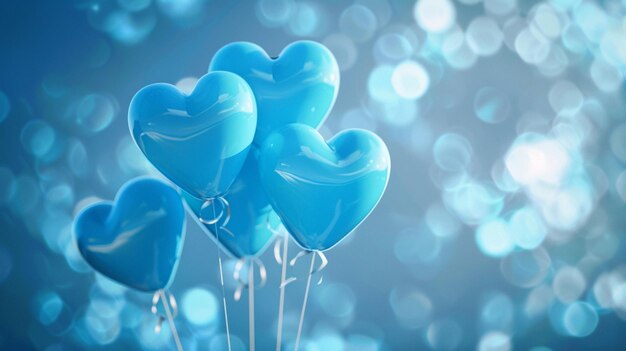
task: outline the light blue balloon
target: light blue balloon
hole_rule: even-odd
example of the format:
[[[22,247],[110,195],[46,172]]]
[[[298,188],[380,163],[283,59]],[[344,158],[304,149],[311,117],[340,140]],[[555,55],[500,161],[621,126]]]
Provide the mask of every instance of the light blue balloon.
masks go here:
[[[280,220],[273,210],[265,193],[260,183],[256,153],[253,149],[249,154],[240,174],[224,197],[231,207],[231,217],[226,227],[232,235],[223,230],[219,230],[219,241],[215,233],[215,225],[202,223],[199,219],[203,211],[210,211],[210,209],[201,210],[204,201],[183,192],[183,197],[193,217],[203,230],[231,255],[237,258],[257,256],[263,252],[273,237],[274,232],[279,231],[282,227]],[[218,228],[222,226],[226,218],[224,215],[216,224]]]
[[[254,93],[258,109],[258,124],[254,143],[259,146],[271,132],[287,124],[300,123],[316,128],[320,126],[328,115],[335,101],[339,87],[339,68],[333,55],[324,45],[311,41],[297,41],[286,47],[277,58],[272,58],[258,45],[246,42],[236,42],[225,46],[216,53],[209,67],[209,71],[226,71],[235,73],[247,81]]]
[[[308,250],[323,251],[332,247],[352,231],[368,216],[378,203],[386,188],[390,172],[390,157],[385,143],[375,134],[369,131],[354,129],[343,131],[327,142],[323,138],[316,130],[306,125],[291,124],[275,132],[267,138],[262,147],[259,163],[261,181],[273,207],[288,231],[299,245]]]
[[[257,118],[257,113],[253,93],[246,82],[234,74],[226,72],[213,72],[201,77],[192,93],[188,95],[183,93],[177,87],[167,84],[154,84],[141,89],[132,100],[129,109],[129,126],[134,140],[144,154],[157,169],[178,186],[196,197],[205,199],[214,197],[225,193],[239,173],[244,163],[255,133]]]
[[[88,206],[77,215],[74,224],[74,234],[80,252],[84,258],[95,270],[120,283],[141,291],[154,291],[165,288],[170,282],[176,270],[182,250],[185,233],[185,217],[184,208],[179,193],[172,187],[156,179],[140,178],[131,181],[121,188],[113,202],[105,201]]]

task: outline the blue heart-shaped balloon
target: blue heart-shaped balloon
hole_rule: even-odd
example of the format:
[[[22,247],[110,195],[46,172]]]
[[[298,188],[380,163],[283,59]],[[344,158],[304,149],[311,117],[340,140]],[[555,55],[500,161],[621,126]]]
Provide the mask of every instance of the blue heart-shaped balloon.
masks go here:
[[[247,83],[235,74],[226,72],[214,72],[201,77],[191,95],[186,95],[174,86],[167,84],[154,84],[141,89],[132,100],[129,110],[129,126],[135,142],[154,166],[179,187],[199,198],[207,199],[223,194],[237,177],[246,158],[255,133],[257,117],[254,96]]]
[[[390,159],[386,145],[377,135],[369,131],[353,129],[344,131],[338,134],[327,143],[315,129],[304,125],[293,124],[280,129],[267,138],[262,148],[259,163],[262,183],[273,207],[287,229],[299,245],[308,250],[322,251],[331,248],[361,223],[372,211],[382,196],[386,188],[390,170]]]
[[[119,191],[114,202],[100,202],[89,206],[82,210],[75,219],[74,232],[79,250],[86,261],[97,271],[118,282],[141,291],[154,291],[165,288],[169,283],[176,269],[181,254],[185,233],[185,219],[184,208],[179,194],[174,188],[156,179],[140,178],[128,183]]]
[[[251,151],[244,165],[240,174],[224,197],[231,207],[231,217],[226,227],[230,233],[219,229],[219,238],[215,235],[215,225],[202,223],[199,218],[206,218],[202,212],[211,210],[209,209],[202,210],[203,201],[183,192],[183,197],[197,222],[210,237],[218,239],[218,244],[234,257],[239,258],[256,256],[263,252],[272,238],[274,233],[282,228],[280,220],[272,208],[260,182],[256,157],[256,152]],[[216,225],[220,228],[224,223],[226,217],[222,216]]]
[[[217,52],[209,67],[209,71],[227,71],[235,73],[247,81],[255,95],[258,111],[258,121],[255,144],[259,145],[273,131],[287,124],[300,123],[316,128],[321,125],[329,113],[335,101],[339,87],[339,71],[337,63],[331,52],[321,44],[311,41],[297,41],[286,47],[276,59],[272,58],[259,46],[246,42],[238,42],[227,45]]]

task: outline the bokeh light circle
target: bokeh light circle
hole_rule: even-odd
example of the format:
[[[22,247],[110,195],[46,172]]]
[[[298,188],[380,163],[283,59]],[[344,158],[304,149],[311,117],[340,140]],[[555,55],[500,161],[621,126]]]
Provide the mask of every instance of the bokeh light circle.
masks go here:
[[[428,89],[430,84],[430,79],[428,73],[422,65],[414,61],[405,61],[395,67],[392,74],[391,81],[394,91],[402,98],[412,100],[422,97]]]

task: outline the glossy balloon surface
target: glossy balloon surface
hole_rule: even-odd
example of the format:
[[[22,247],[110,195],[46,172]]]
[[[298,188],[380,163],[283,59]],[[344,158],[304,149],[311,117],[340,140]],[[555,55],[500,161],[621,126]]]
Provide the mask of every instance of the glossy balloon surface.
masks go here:
[[[289,232],[300,246],[309,250],[327,250],[336,244],[358,226],[374,208],[382,196],[386,188],[390,170],[389,154],[385,144],[376,134],[363,130],[352,129],[341,132],[327,142],[323,138],[316,130],[307,126],[294,124],[282,128],[267,138],[261,151],[260,162],[260,171],[262,183],[273,207]]]
[[[120,283],[141,291],[155,291],[166,287],[173,277],[181,254],[185,233],[185,217],[183,204],[179,194],[174,188],[156,179],[141,178],[128,183],[119,192],[114,202],[100,202],[87,207],[80,212],[75,220],[74,231],[79,250],[84,258],[95,270]]]
[[[331,52],[321,44],[311,41],[297,41],[286,47],[277,58],[272,58],[258,45],[246,42],[238,42],[227,45],[217,52],[210,65],[209,71],[227,71],[235,73],[246,80],[254,92],[258,109],[258,125],[254,143],[258,145],[274,130],[290,123],[301,123],[316,128],[322,124],[334,104],[339,88],[339,71],[337,63]]]
[[[258,172],[258,166],[254,151],[251,151],[239,176],[229,190],[225,197],[231,207],[231,217],[226,227],[232,232],[232,236],[224,231],[219,231],[219,241],[215,233],[215,225],[203,224],[199,219],[203,201],[183,192],[183,198],[196,221],[208,235],[214,239],[231,255],[238,258],[255,256],[263,252],[271,240],[275,232],[281,229],[282,225],[279,218],[272,209],[268,199],[260,183]],[[218,228],[223,224],[225,216],[217,224]]]
[[[199,80],[191,95],[184,94],[177,88],[168,84],[154,84],[141,89],[132,100],[129,111],[129,126],[135,142],[154,166],[179,187],[199,198],[209,198],[225,193],[237,176],[246,158],[255,133],[257,117],[254,97],[247,83],[236,75],[226,72],[214,72],[206,75]]]

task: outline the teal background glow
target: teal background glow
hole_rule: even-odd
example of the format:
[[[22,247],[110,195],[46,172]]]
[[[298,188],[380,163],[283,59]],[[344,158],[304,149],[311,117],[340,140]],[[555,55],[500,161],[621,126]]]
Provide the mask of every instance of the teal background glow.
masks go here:
[[[303,350],[607,350],[622,349],[626,326],[626,132],[626,0],[371,0],[325,1],[265,0],[244,1],[184,0],[61,0],[57,1],[3,1],[0,9],[0,350],[170,350],[175,347],[167,324],[159,335],[153,332],[158,318],[150,312],[151,295],[132,291],[96,274],[82,259],[71,237],[72,220],[80,209],[102,199],[112,199],[121,185],[138,175],[160,176],[134,144],[127,126],[127,110],[132,96],[145,85],[160,82],[172,84],[189,93],[206,70],[215,52],[232,41],[252,41],[274,56],[294,40],[309,39],[322,43],[336,56],[342,79],[335,106],[319,131],[327,139],[344,129],[356,127],[375,131],[388,145],[393,165],[388,188],[377,208],[353,234],[329,251],[322,284],[312,286],[301,345]],[[170,290],[178,300],[177,326],[186,350],[225,350],[225,341],[215,244],[188,216],[188,230],[179,268]],[[268,285],[256,291],[257,350],[274,349],[280,274],[271,247],[260,258],[268,269]],[[233,301],[235,260],[225,261],[233,350],[248,349],[247,300]],[[284,341],[286,351],[293,346],[307,267],[301,260],[288,274],[300,278],[286,288]],[[297,254],[297,245],[290,243],[290,256]]]

